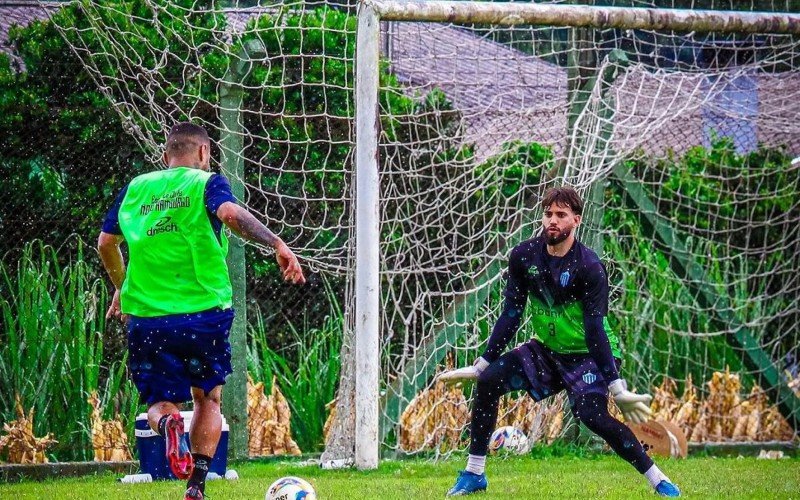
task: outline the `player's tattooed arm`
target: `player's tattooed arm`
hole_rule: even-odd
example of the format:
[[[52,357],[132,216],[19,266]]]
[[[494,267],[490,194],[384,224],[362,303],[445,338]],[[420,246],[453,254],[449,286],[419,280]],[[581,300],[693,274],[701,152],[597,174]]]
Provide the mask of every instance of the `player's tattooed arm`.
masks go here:
[[[285,280],[297,284],[302,284],[306,281],[298,259],[285,243],[246,209],[232,202],[225,202],[218,208],[217,213],[218,218],[235,233],[247,240],[269,246],[275,249],[278,264]]]
[[[248,211],[239,205],[230,202],[226,202],[219,207],[217,214],[221,221],[234,232],[243,238],[254,242],[274,248],[278,246],[282,241],[279,237],[272,232],[267,227]]]

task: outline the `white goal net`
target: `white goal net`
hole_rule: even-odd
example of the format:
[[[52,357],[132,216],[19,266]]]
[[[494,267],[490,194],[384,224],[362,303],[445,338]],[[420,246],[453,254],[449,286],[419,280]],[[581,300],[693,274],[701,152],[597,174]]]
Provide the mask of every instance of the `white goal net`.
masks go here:
[[[622,373],[640,392],[658,389],[655,405],[660,417],[678,422],[692,441],[796,440],[800,306],[800,164],[790,162],[800,151],[800,20],[794,15],[707,13],[686,21],[687,11],[660,11],[648,27],[637,23],[636,8],[619,9],[630,26],[610,27],[604,17],[570,17],[576,27],[524,21],[521,4],[463,3],[469,15],[449,24],[426,2],[375,4],[387,6],[376,37],[379,120],[361,125],[376,132],[379,211],[378,324],[379,436],[382,449],[400,454],[462,450],[468,439],[470,389],[435,386],[433,376],[447,364],[466,365],[480,354],[502,305],[503,269],[512,246],[535,235],[539,226],[538,200],[547,185],[574,184],[589,202],[580,238],[599,252],[609,267],[612,288],[611,321],[626,348]],[[326,458],[352,458],[356,440],[355,347],[357,256],[356,167],[357,128],[356,59],[366,48],[356,45],[357,6],[331,3],[252,2],[234,5],[176,0],[84,1],[69,2],[53,19],[126,124],[156,161],[165,126],[189,118],[212,130],[219,158],[243,163],[243,203],[266,219],[313,271],[327,276],[345,305],[346,323],[339,399]],[[504,402],[501,418],[544,443],[562,437],[568,428],[563,398],[536,404],[515,396]],[[536,334],[523,324],[517,337],[520,342]]]

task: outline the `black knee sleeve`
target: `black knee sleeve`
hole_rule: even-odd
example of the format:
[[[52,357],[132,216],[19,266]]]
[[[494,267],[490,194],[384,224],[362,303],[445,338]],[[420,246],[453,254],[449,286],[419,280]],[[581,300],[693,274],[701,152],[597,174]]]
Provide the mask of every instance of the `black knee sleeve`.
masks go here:
[[[476,383],[472,414],[470,435],[471,439],[469,453],[475,455],[486,455],[488,451],[488,444],[497,421],[499,398],[508,392],[525,388],[522,365],[514,353],[506,353],[500,359],[489,365],[479,377]]]
[[[618,455],[633,465],[639,473],[645,473],[654,463],[645,452],[641,444],[630,429],[625,425],[611,416],[608,412],[608,400],[605,395],[595,394],[589,394],[575,397],[572,406],[573,414],[593,432],[605,440]]]
[[[484,372],[477,381],[473,404],[470,433],[471,439],[469,453],[475,455],[486,455],[488,451],[488,444],[496,423],[499,403],[499,399],[504,393],[499,387],[497,381],[490,377]]]

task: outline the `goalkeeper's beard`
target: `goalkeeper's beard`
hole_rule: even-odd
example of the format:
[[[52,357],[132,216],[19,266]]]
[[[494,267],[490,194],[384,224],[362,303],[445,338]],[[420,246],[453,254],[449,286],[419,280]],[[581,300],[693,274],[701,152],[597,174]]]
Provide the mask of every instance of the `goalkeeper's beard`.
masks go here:
[[[566,240],[570,235],[573,229],[568,229],[558,233],[554,236],[552,236],[548,229],[545,232],[546,240],[548,245],[554,246]]]

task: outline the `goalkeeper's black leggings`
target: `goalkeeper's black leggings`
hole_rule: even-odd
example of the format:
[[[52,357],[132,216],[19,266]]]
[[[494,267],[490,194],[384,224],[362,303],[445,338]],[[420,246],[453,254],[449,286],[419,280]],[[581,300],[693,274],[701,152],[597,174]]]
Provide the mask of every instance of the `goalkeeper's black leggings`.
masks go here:
[[[529,385],[520,360],[514,353],[508,352],[488,367],[480,376],[477,381],[472,413],[470,454],[483,456],[487,455],[489,440],[496,425],[500,397],[509,392],[527,389]],[[570,398],[573,414],[593,432],[605,440],[618,455],[635,467],[638,472],[645,473],[654,463],[645,452],[641,444],[630,429],[609,414],[607,395],[594,393],[574,395]]]

